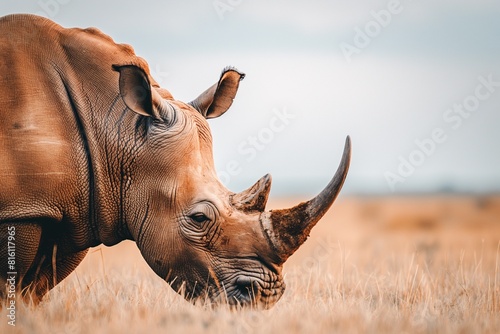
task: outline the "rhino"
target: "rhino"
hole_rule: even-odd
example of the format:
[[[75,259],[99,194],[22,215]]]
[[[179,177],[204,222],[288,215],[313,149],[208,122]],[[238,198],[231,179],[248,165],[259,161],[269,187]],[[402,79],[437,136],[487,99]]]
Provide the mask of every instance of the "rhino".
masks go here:
[[[0,263],[0,281],[8,287],[0,294],[4,301],[13,293],[38,303],[46,293],[71,273],[84,258],[89,248],[102,244],[112,246],[124,240],[134,241],[148,265],[177,292],[190,301],[202,300],[214,305],[271,307],[281,298],[285,288],[282,272],[283,264],[306,240],[311,230],[330,207],[340,192],[348,171],[352,144],[347,136],[340,165],[328,185],[314,198],[288,209],[266,210],[272,176],[266,175],[245,191],[233,194],[219,181],[214,165],[211,134],[207,120],[221,116],[232,104],[244,74],[233,67],[225,68],[217,82],[189,103],[178,101],[152,78],[147,62],[136,55],[131,46],[117,43],[98,29],[64,28],[48,19],[33,15],[16,14],[2,17],[0,21]]]

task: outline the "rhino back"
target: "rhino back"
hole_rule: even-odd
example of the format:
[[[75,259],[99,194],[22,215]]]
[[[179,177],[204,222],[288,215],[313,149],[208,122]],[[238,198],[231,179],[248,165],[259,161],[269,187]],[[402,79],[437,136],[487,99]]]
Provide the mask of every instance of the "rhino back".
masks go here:
[[[116,44],[108,37],[95,29],[65,29],[49,20],[31,15],[12,15],[0,19],[0,130],[0,221],[21,220],[39,217],[49,218],[58,221],[65,220],[80,230],[90,221],[98,219],[95,207],[98,194],[109,191],[109,171],[102,160],[102,145],[107,129],[102,120],[107,119],[111,125],[118,115],[109,110],[113,104],[118,110],[126,107],[118,100],[117,75],[111,69],[112,63],[131,63],[144,61],[135,56],[131,47]]]
[[[54,60],[51,36],[47,36],[43,30],[31,23],[31,17],[4,17],[0,22],[0,29],[3,33],[0,39],[0,121],[0,158],[3,162],[0,166],[0,220],[24,219],[42,216],[59,219],[65,214],[75,214],[74,210],[84,194],[78,194],[78,184],[85,180],[85,171],[82,167],[82,146],[78,134],[76,121],[69,112],[69,104],[61,90],[61,84],[56,72],[50,69],[50,62]]]

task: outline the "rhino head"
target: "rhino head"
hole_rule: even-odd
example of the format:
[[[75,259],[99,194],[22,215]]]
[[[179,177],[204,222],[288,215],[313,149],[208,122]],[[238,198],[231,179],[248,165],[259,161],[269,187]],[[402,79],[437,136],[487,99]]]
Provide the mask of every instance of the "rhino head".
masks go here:
[[[244,74],[232,68],[224,69],[219,81],[190,103],[184,103],[173,99],[169,92],[156,86],[145,69],[131,65],[113,67],[119,74],[120,94],[127,107],[141,116],[143,126],[147,128],[145,146],[133,157],[136,168],[141,171],[140,177],[132,178],[125,205],[126,216],[135,218],[127,222],[128,229],[149,266],[175,290],[191,301],[202,298],[208,302],[269,307],[279,300],[285,289],[282,274],[283,264],[307,238],[311,230],[329,208],[339,193],[347,174],[350,160],[350,140],[347,138],[341,163],[334,177],[322,192],[311,200],[289,209],[265,211],[271,185],[271,178],[268,174],[242,193],[232,193],[218,179],[214,166],[212,150],[212,139],[207,120],[222,115],[231,105]]]

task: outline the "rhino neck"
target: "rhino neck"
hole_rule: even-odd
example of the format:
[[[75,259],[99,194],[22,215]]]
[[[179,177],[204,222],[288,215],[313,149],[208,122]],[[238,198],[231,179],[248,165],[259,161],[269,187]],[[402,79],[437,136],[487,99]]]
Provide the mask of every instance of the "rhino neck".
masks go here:
[[[132,237],[127,227],[126,204],[126,197],[131,183],[133,167],[134,155],[143,144],[143,132],[137,115],[127,109],[118,93],[117,89],[112,87],[117,78],[109,78],[109,87],[99,85],[99,91],[95,91],[95,85],[89,85],[76,81],[77,73],[67,70],[64,75],[63,81],[78,127],[83,147],[85,151],[88,177],[88,219],[78,223],[78,228],[86,229],[89,233],[88,247],[92,247],[101,243],[110,246]],[[72,82],[79,82],[73,86]]]
[[[119,94],[119,74],[112,69],[113,64],[131,64],[145,62],[134,55],[133,49],[126,45],[115,44],[112,39],[95,29],[59,29],[58,45],[58,60],[61,65],[60,75],[65,86],[78,125],[80,137],[86,154],[86,162],[88,177],[88,184],[83,186],[88,187],[88,217],[80,222],[78,228],[90,230],[89,247],[98,244],[113,245],[125,239],[132,239],[127,224],[127,220],[139,218],[127,216],[127,209],[132,212],[132,208],[127,208],[127,197],[133,178],[133,166],[136,154],[144,143],[142,130],[141,117],[127,109]]]

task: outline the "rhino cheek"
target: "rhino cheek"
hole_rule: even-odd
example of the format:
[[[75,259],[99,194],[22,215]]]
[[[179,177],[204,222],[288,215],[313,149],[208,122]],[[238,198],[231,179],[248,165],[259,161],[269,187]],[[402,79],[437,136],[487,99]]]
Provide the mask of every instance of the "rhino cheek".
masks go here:
[[[149,250],[143,251],[141,249],[141,254],[152,270],[161,278],[166,279],[172,272],[170,264],[167,261],[165,256],[163,256],[159,253],[148,251]]]
[[[171,259],[175,259],[178,254],[176,254],[176,246],[174,241],[170,234],[164,228],[163,230],[152,228],[150,224],[144,224],[140,235],[136,242],[141,254],[152,270],[159,276],[165,280],[172,270],[173,263],[170,263]]]
[[[177,257],[177,261],[173,262],[169,261],[170,256],[168,256],[152,253],[154,254],[147,255],[143,254],[146,261],[151,268],[157,275],[168,283],[175,292],[184,295],[185,298],[189,297],[192,298],[200,292],[196,292],[202,288],[201,274],[197,269],[201,267],[199,263],[193,259],[182,261],[182,257]]]
[[[205,254],[200,252],[186,244],[183,243],[175,250],[176,254],[168,257],[176,261],[167,263],[160,265],[161,269],[157,274],[167,282],[172,288],[176,292],[182,295],[188,300],[192,301],[205,293],[209,284],[211,280],[210,270],[205,258]]]

